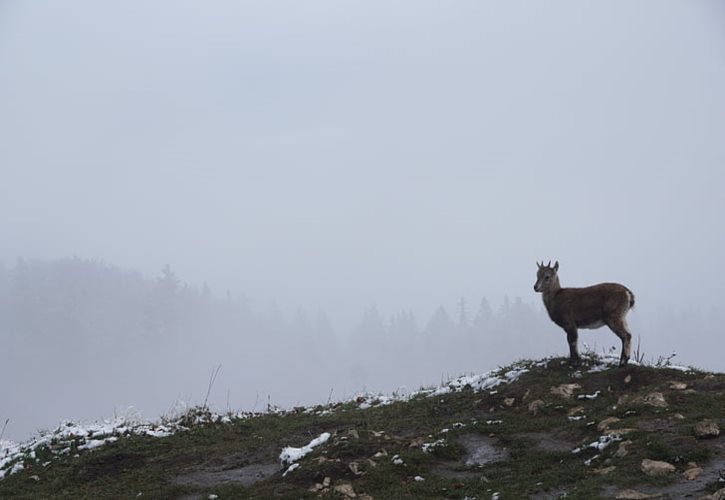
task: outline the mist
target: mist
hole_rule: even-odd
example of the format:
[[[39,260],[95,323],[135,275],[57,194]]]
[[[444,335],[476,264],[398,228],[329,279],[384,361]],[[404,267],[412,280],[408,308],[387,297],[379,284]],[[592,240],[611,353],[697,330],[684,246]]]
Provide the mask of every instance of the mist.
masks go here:
[[[183,402],[246,410],[319,403],[353,396],[359,391],[411,390],[461,373],[485,371],[518,358],[567,354],[565,334],[550,322],[533,287],[537,260],[558,260],[563,287],[617,280],[634,291],[638,303],[630,318],[635,343],[651,359],[677,352],[677,362],[724,371],[725,171],[725,9],[719,2],[557,3],[430,2],[374,3],[328,2],[156,2],[148,4],[0,2],[0,381],[0,421],[10,420],[4,438],[22,439],[65,418],[92,419],[135,410],[152,419]],[[579,335],[594,349],[620,348],[618,339],[606,328]],[[220,365],[219,376],[207,395],[210,372]]]

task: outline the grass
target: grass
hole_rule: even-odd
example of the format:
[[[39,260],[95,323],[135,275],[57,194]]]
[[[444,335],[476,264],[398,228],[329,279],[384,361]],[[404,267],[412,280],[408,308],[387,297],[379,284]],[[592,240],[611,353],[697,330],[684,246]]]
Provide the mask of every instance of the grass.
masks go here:
[[[224,424],[200,424],[165,438],[129,436],[95,450],[69,454],[52,460],[49,452],[39,451],[35,460],[26,461],[25,470],[0,480],[0,498],[136,498],[140,492],[143,498],[207,498],[211,493],[224,498],[346,498],[334,488],[348,483],[358,495],[368,494],[374,498],[490,498],[495,491],[503,498],[525,498],[537,494],[552,497],[566,494],[567,498],[599,498],[623,488],[665,489],[679,482],[688,462],[702,464],[714,459],[713,448],[722,438],[701,441],[693,436],[693,425],[702,418],[713,418],[722,424],[725,413],[725,375],[642,366],[613,368],[593,373],[574,372],[559,358],[537,365],[528,362],[530,370],[513,383],[499,385],[495,390],[476,392],[470,389],[438,396],[420,396],[383,406],[359,409],[355,403],[333,404],[325,415],[297,412],[261,415]],[[250,486],[213,480],[215,474],[238,470],[252,464],[275,464],[283,446],[302,446],[323,432],[330,432],[333,438],[300,461],[300,468],[282,477],[283,469]],[[621,438],[632,441],[625,456],[616,456],[618,441],[600,451],[588,448],[574,455],[570,450],[597,441],[602,434],[595,425],[609,415],[622,419],[612,427],[633,429]],[[483,439],[505,453],[503,459],[480,465],[466,465],[470,443]],[[668,461],[677,467],[677,473],[664,478],[650,478],[639,471],[642,458]],[[551,387],[573,383],[581,385],[576,395],[600,393],[595,399],[566,399],[550,394]],[[660,408],[644,404],[641,398],[653,392],[661,392],[669,406]],[[206,484],[178,481],[191,473],[206,474],[211,480]],[[546,403],[534,417],[527,407],[535,399]],[[439,440],[446,444],[425,453],[419,445]],[[670,388],[671,381],[685,382],[693,392]],[[613,465],[617,469],[609,475],[596,474],[597,469]],[[568,419],[575,407],[581,407],[582,420]],[[393,464],[393,456],[398,455],[404,464]]]

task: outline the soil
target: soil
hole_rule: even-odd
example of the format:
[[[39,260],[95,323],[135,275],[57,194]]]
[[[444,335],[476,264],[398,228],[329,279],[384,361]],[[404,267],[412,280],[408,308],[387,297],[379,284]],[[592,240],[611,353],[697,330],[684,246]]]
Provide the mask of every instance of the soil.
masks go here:
[[[174,484],[195,487],[206,488],[224,484],[239,484],[248,487],[275,474],[282,469],[278,463],[261,462],[257,461],[258,457],[251,457],[246,454],[234,453],[190,468],[173,479]]]
[[[477,434],[463,434],[458,439],[458,443],[465,449],[464,464],[467,466],[477,466],[505,460],[509,458],[509,453],[507,449],[499,445],[496,439],[491,438]]]

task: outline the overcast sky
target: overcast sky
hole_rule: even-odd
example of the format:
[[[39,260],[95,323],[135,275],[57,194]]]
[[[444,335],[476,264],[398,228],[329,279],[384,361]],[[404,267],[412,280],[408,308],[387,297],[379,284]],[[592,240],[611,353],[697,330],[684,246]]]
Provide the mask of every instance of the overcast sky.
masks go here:
[[[565,2],[346,2],[186,2],[4,1],[0,2],[0,258],[10,264],[19,256],[49,259],[78,255],[156,275],[167,262],[186,282],[208,283],[216,293],[245,293],[264,308],[274,298],[284,308],[326,309],[338,326],[348,327],[373,302],[387,313],[407,308],[427,314],[440,302],[451,306],[463,295],[476,302],[485,294],[495,303],[505,294],[534,301],[535,260],[559,259],[562,285],[585,285],[604,280],[622,281],[636,292],[639,305],[721,306],[725,291],[725,5],[717,1]]]

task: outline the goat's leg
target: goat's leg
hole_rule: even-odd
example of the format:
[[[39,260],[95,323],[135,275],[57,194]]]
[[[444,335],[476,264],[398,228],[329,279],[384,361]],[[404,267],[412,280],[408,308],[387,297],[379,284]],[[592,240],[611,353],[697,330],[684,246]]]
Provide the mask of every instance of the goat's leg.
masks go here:
[[[619,366],[626,366],[630,358],[631,342],[632,336],[625,319],[621,318],[616,320],[610,321],[608,324],[609,328],[622,340],[622,346]]]
[[[581,362],[580,357],[578,351],[578,332],[576,327],[566,327],[565,330],[567,334],[567,340],[569,345],[570,355],[570,359],[569,364],[573,367],[579,366]]]

